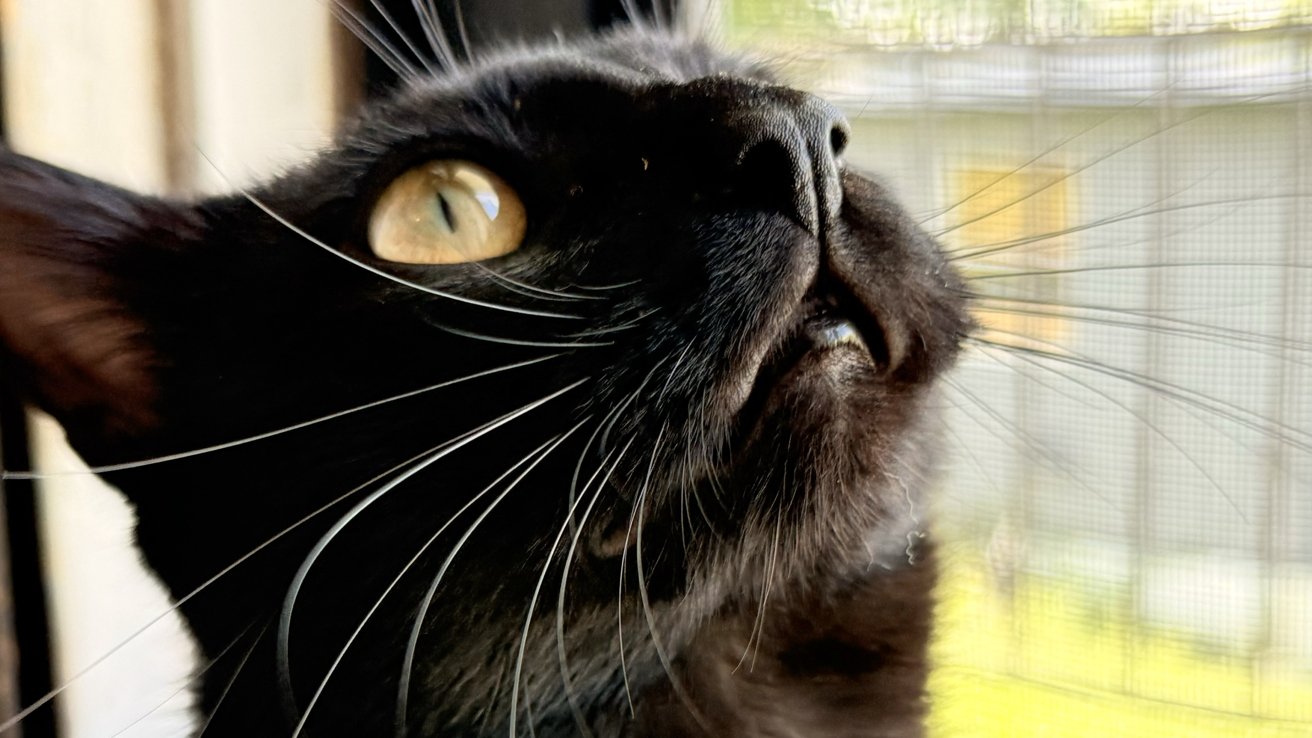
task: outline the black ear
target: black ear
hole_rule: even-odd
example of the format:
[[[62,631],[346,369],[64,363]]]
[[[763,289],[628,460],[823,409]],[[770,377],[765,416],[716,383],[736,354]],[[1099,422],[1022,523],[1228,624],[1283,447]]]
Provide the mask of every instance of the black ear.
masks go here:
[[[23,392],[67,426],[110,441],[149,432],[156,419],[157,373],[163,363],[152,344],[151,328],[140,317],[139,302],[190,232],[195,232],[197,217],[186,207],[136,194],[0,149],[0,342],[8,372]]]

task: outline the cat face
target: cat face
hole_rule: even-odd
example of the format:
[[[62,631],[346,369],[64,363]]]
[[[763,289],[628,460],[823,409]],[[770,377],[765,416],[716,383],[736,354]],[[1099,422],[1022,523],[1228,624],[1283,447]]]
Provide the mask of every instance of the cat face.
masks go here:
[[[303,722],[313,734],[505,732],[532,719],[539,735],[623,723],[626,699],[667,681],[666,671],[717,614],[792,592],[838,592],[872,570],[907,567],[933,440],[927,432],[934,378],[950,364],[968,327],[960,283],[936,248],[878,184],[842,163],[847,124],[826,102],[778,85],[763,68],[678,39],[629,32],[586,45],[504,55],[407,88],[366,111],[327,153],[264,187],[192,204],[138,197],[7,153],[0,155],[0,283],[0,333],[28,392],[63,421],[75,446],[138,506],[140,544],[211,656],[244,637],[254,645],[246,667],[222,665],[206,678],[205,706],[215,710],[214,735]]]

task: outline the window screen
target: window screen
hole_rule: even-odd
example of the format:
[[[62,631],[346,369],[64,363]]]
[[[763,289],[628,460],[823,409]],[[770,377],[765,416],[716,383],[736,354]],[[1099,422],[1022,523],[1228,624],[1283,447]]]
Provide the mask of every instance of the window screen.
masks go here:
[[[943,395],[945,471],[938,483],[935,529],[947,550],[935,651],[934,736],[1167,736],[1308,735],[1312,727],[1312,379],[1312,204],[1312,4],[1305,2],[1036,2],[724,0],[698,19],[730,43],[780,56],[790,80],[842,104],[854,125],[850,162],[885,177],[969,278],[980,330]]]

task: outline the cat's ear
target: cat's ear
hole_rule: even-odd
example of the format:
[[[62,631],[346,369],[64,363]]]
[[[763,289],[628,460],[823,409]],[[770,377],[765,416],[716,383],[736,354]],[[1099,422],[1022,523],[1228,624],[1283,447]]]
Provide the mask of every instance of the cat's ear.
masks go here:
[[[193,223],[187,208],[119,189],[13,153],[0,147],[0,341],[8,374],[33,401],[82,434],[108,439],[148,433],[156,419],[158,357],[150,328],[139,312],[145,281],[155,277]]]

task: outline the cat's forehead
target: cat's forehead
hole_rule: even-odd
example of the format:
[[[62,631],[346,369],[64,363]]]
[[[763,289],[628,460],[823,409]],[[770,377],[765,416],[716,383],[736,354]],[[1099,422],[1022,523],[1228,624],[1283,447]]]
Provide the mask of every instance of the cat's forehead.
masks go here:
[[[480,157],[490,149],[535,158],[549,149],[575,151],[587,141],[590,149],[631,142],[635,129],[668,101],[671,91],[740,81],[752,87],[773,87],[772,69],[758,59],[719,51],[705,41],[670,34],[628,30],[584,42],[532,47],[508,47],[441,75],[413,80],[387,99],[368,105],[354,126],[347,129],[343,143],[348,160],[372,167],[374,161],[399,158],[406,161],[435,147],[436,153]],[[716,98],[729,107],[747,104],[730,84],[700,98]]]
[[[531,47],[508,47],[444,75],[418,80],[398,93],[393,102],[400,108],[418,112],[434,105],[457,102],[466,107],[473,101],[494,105],[499,101],[511,103],[545,89],[559,90],[572,85],[623,94],[639,94],[649,88],[683,85],[707,78],[734,78],[770,84],[774,81],[770,68],[759,59],[724,52],[701,40],[672,34],[630,30],[581,43]]]
[[[635,29],[626,30],[575,44],[561,43],[556,46],[508,49],[468,68],[475,74],[508,71],[520,76],[543,79],[577,77],[613,80],[617,84],[664,84],[686,82],[713,76],[731,76],[768,81],[771,76],[766,66],[759,60],[743,54],[732,54],[716,48],[706,41],[694,37]]]

